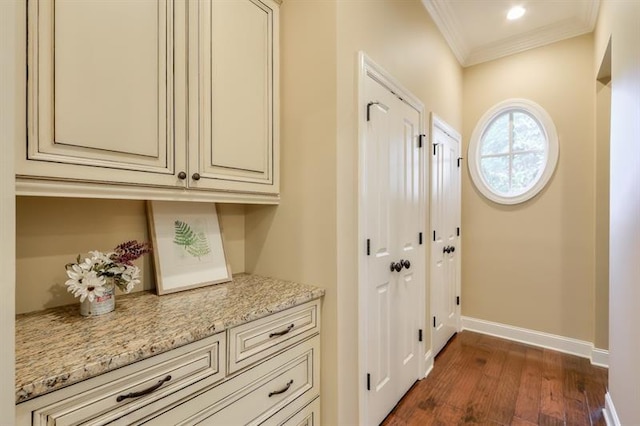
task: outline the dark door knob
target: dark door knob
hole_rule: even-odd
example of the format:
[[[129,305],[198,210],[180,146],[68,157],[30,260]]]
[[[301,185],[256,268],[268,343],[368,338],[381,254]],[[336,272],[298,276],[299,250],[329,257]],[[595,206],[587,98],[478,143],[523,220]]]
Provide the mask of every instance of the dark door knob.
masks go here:
[[[192,175],[192,179],[196,181],[200,180],[201,176],[197,172]]]
[[[409,269],[411,265],[410,261],[408,260],[401,260],[400,263],[405,267],[403,268]]]
[[[186,179],[187,175],[184,171],[180,171],[182,172],[179,172],[177,176],[178,176],[178,178],[182,180]]]
[[[395,262],[391,262],[390,266],[390,270],[393,272],[394,271],[399,272],[402,270],[403,266],[402,261],[397,263]]]

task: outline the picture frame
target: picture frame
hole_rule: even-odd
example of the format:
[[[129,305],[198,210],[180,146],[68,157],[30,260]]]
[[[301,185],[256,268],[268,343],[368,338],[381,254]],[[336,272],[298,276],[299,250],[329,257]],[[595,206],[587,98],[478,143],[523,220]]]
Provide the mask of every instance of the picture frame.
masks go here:
[[[147,212],[150,238],[152,244],[157,293],[161,295],[231,281],[232,279],[231,269],[225,253],[223,235],[215,203],[160,201],[147,201]]]

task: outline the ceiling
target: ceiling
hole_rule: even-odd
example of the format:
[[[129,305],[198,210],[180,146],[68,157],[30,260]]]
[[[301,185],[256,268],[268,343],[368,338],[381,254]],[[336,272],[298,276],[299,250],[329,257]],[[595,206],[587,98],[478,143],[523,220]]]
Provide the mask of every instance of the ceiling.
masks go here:
[[[488,61],[590,32],[594,29],[599,6],[599,0],[421,0],[447,41],[453,52],[462,66],[468,66]],[[512,6],[522,6],[528,11],[520,20],[508,21],[505,16]]]

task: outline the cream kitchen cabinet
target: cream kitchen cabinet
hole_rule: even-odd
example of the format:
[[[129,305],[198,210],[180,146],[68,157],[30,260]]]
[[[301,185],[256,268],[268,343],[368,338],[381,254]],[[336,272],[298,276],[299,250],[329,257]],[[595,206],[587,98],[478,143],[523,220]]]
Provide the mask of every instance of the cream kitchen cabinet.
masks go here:
[[[195,424],[214,425],[279,425],[318,424],[319,409],[320,323],[318,299],[230,328],[220,333],[18,404],[16,408],[18,426],[35,425],[60,426],[65,425],[190,425]]]
[[[279,190],[278,107],[278,3],[272,0],[152,0],[115,2],[106,0],[34,0],[28,2],[28,101],[27,146],[16,149],[17,194],[26,195],[100,196],[151,199],[189,199],[276,202]]]

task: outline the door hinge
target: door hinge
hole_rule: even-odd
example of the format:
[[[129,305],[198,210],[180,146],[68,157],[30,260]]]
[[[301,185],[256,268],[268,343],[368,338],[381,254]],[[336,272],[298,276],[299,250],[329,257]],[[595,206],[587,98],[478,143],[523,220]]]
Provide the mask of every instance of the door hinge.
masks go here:
[[[370,254],[370,239],[367,239],[366,242],[366,251],[368,257]]]
[[[367,390],[370,390],[371,378],[369,373],[367,373]]]
[[[423,243],[423,234],[424,233],[420,232],[418,237],[419,243],[419,245],[422,245]]]
[[[369,102],[367,105],[366,122],[370,121],[370,110],[371,106],[380,104],[378,103],[380,102]]]
[[[436,239],[436,232],[434,229],[433,234],[433,240],[435,243]]]
[[[418,140],[418,147],[421,148],[424,146],[423,141],[426,136],[425,134],[420,134]]]
[[[436,325],[436,318],[434,315],[433,320],[433,326],[435,329]]]
[[[465,158],[463,157],[458,157],[457,162],[457,166],[459,169],[461,165],[461,161]]]
[[[457,232],[457,236],[460,236],[460,227],[457,227],[456,234]]]
[[[419,342],[422,342],[423,340],[423,330],[421,329],[419,329],[418,338]]]
[[[456,299],[456,305],[459,306],[460,304],[460,296],[457,296]]]

